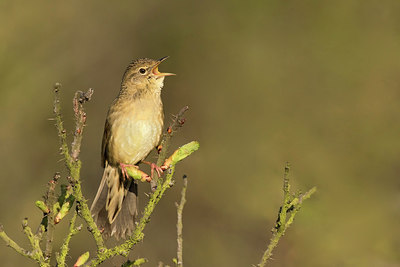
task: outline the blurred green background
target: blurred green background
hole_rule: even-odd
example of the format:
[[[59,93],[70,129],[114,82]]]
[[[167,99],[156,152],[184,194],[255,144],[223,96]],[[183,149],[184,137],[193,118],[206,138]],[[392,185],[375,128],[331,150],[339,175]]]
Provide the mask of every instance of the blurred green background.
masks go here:
[[[52,118],[52,87],[55,82],[63,83],[62,96],[66,127],[72,132],[71,100],[76,90],[95,89],[94,99],[86,105],[88,118],[81,152],[84,193],[91,203],[101,178],[100,147],[107,108],[118,92],[121,78],[127,64],[134,58],[171,56],[159,69],[179,74],[166,80],[163,95],[167,120],[184,105],[190,105],[186,125],[173,141],[174,148],[194,139],[201,143],[201,149],[178,166],[176,186],[162,200],[145,232],[147,238],[131,253],[131,258],[146,257],[151,261],[145,266],[155,266],[160,260],[171,265],[176,249],[175,233],[176,213],[174,203],[179,197],[183,173],[189,176],[188,201],[184,211],[184,266],[251,266],[258,263],[265,248],[281,202],[283,168],[286,161],[292,162],[292,189],[306,190],[315,185],[319,190],[305,205],[275,252],[269,266],[400,266],[400,140],[400,2],[364,0],[312,1],[72,1],[19,1],[1,0],[0,5],[0,136],[1,143],[0,220],[9,235],[28,249],[28,244],[21,230],[21,220],[27,216],[34,230],[42,216],[34,204],[43,193],[54,172],[64,170],[58,150],[58,141]],[[81,253],[96,246],[86,230],[72,239],[70,266]],[[18,255],[0,241],[1,266],[35,266],[31,261]],[[60,244],[68,226],[68,219],[60,224],[54,243]],[[141,206],[145,204],[148,184],[140,184]],[[117,259],[102,266],[113,266]]]

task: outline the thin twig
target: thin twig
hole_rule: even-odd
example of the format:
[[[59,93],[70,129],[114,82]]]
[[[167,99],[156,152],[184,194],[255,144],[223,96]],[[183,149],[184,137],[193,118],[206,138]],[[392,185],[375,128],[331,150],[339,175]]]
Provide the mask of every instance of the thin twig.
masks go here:
[[[67,137],[66,131],[63,124],[61,113],[61,107],[59,93],[60,90],[62,85],[60,83],[56,83],[54,86],[54,109],[53,109],[55,116],[56,122],[56,126],[58,131],[58,135],[60,140],[60,151],[63,155],[68,168],[70,163],[71,159],[70,160],[69,150],[66,139]]]
[[[185,121],[184,117],[183,117],[185,113],[189,108],[188,106],[184,106],[177,114],[173,116],[172,120],[170,125],[164,133],[163,136],[162,140],[159,146],[159,153],[157,162],[157,166],[161,166],[164,162],[167,156],[168,150],[171,140],[173,136],[178,130],[178,129],[184,125]],[[151,182],[151,190],[154,192],[156,188],[158,183],[158,180],[155,176]]]
[[[183,177],[183,185],[181,193],[181,199],[179,204],[176,204],[177,208],[177,266],[179,267],[183,267],[183,217],[182,219],[183,209],[186,202],[187,179],[187,177],[185,174]]]
[[[62,267],[65,266],[65,259],[68,253],[69,249],[69,243],[72,237],[80,231],[82,227],[82,225],[79,226],[75,228],[75,224],[77,216],[77,213],[75,212],[70,222],[69,230],[67,236],[64,241],[61,247],[60,252],[56,254],[57,265],[58,267]]]
[[[90,101],[94,91],[90,88],[87,92],[77,91],[73,100],[73,108],[75,116],[76,125],[74,135],[74,139],[71,145],[71,157],[75,162],[78,158],[80,151],[81,142],[83,134],[83,130],[85,125],[86,119],[86,114],[84,111],[83,106],[82,106],[84,102]]]
[[[49,183],[48,188],[48,190],[45,196],[45,203],[47,207],[50,207],[50,212],[46,215],[47,217],[47,233],[46,240],[45,259],[49,262],[51,257],[52,251],[53,242],[54,222],[54,218],[55,214],[54,205],[56,201],[55,192],[55,187],[59,178],[60,178],[60,173],[57,172]]]
[[[30,243],[32,248],[32,252],[31,252],[33,259],[37,261],[41,266],[45,266],[47,265],[43,256],[43,253],[40,246],[40,242],[39,238],[35,235],[33,234],[32,230],[28,225],[28,220],[26,217],[22,222],[22,224],[23,230],[28,239]]]
[[[280,209],[278,214],[278,218],[275,226],[272,230],[273,234],[268,245],[268,246],[263,255],[260,263],[258,266],[262,267],[266,265],[268,260],[271,258],[273,249],[276,247],[280,239],[293,222],[295,216],[300,209],[302,204],[303,200],[310,198],[312,194],[316,191],[316,187],[311,188],[310,190],[303,194],[299,194],[296,196],[290,193],[289,175],[290,165],[289,163],[286,163],[285,168],[283,188],[284,196],[283,204]],[[289,214],[289,218],[287,220],[287,214]]]
[[[14,241],[4,232],[3,227],[4,226],[0,225],[0,238],[1,238],[5,241],[6,245],[12,248],[13,249],[18,253],[24,256],[32,259],[35,260],[35,259],[31,253],[25,249],[21,247]]]

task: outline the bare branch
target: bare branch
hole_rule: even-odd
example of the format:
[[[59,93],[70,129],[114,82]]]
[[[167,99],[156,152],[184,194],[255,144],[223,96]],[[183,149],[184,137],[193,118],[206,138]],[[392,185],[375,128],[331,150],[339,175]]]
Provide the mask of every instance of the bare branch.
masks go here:
[[[83,134],[83,130],[85,125],[86,119],[86,114],[83,108],[83,104],[88,101],[90,101],[91,98],[94,92],[93,89],[90,88],[87,92],[77,91],[73,100],[73,108],[75,116],[75,120],[76,124],[74,134],[74,138],[71,147],[71,156],[74,161],[77,161],[80,151],[81,142]]]
[[[181,193],[181,199],[179,204],[176,204],[177,208],[177,266],[179,267],[183,267],[183,217],[182,219],[183,209],[186,202],[187,179],[187,177],[185,174],[183,177],[183,185]]]

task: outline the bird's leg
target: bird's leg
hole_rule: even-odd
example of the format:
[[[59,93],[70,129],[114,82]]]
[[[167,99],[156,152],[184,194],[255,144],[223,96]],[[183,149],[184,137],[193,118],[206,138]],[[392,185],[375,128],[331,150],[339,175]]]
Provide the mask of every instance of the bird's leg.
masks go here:
[[[154,172],[155,169],[158,175],[158,177],[162,177],[161,176],[163,173],[163,169],[155,164],[155,163],[150,162],[146,161],[142,161],[142,163],[149,165],[151,168],[151,178],[153,178]]]
[[[133,167],[137,169],[137,173],[138,172],[140,173],[142,178],[141,179],[142,181],[146,181],[150,182],[152,179],[153,178],[147,175],[147,174],[140,170],[138,166],[132,164],[128,164],[120,163],[120,166],[122,174],[124,179],[129,179],[130,176],[129,175],[126,169],[128,167]]]

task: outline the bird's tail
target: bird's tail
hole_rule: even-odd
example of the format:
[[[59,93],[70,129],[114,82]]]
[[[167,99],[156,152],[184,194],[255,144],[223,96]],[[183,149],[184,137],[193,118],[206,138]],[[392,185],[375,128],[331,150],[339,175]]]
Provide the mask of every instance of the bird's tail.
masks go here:
[[[121,171],[116,167],[106,164],[101,182],[91,208],[91,213],[97,226],[100,230],[104,230],[103,235],[106,238],[114,235],[118,239],[131,235],[135,227],[135,218],[137,214],[137,184],[130,179],[123,182]]]

